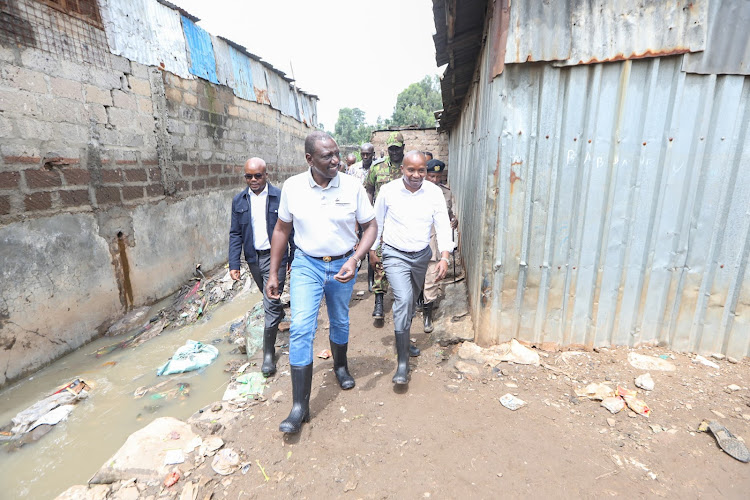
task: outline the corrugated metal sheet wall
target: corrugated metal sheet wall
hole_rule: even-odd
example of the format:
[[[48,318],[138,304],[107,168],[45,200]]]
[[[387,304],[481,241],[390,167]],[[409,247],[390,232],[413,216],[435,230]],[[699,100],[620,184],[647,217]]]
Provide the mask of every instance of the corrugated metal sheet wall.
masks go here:
[[[317,98],[299,91],[276,70],[266,63],[259,61],[217,37],[213,37],[187,17],[154,0],[100,0],[103,21],[112,52],[142,64],[159,67],[185,78],[199,77],[212,82],[230,86],[237,97],[269,105],[284,114],[312,126],[317,125]]]
[[[451,132],[450,148],[452,161],[462,167],[450,169],[450,182],[458,200],[464,253],[478,342],[492,343],[515,337],[538,343],[598,345],[633,345],[644,342],[661,343],[683,351],[720,352],[739,357],[750,354],[750,277],[746,273],[750,242],[750,79],[742,76],[705,76],[681,72],[683,56],[676,56],[558,68],[549,63],[510,64],[494,82],[490,76],[492,61],[485,51],[480,64],[480,79],[466,100],[460,122]]]

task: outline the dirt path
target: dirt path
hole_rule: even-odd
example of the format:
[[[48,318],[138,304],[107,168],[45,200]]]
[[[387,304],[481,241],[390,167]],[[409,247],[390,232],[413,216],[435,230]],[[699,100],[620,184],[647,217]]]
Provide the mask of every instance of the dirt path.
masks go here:
[[[634,496],[746,498],[750,485],[750,465],[738,462],[722,452],[709,434],[693,432],[703,418],[719,420],[737,435],[750,437],[750,404],[748,360],[738,364],[715,360],[720,366],[719,371],[693,362],[688,356],[675,354],[676,372],[651,372],[657,387],[644,398],[654,412],[649,420],[625,409],[613,416],[595,401],[579,401],[572,391],[588,382],[609,380],[634,389],[633,378],[643,372],[628,364],[626,348],[587,353],[560,360],[560,353],[550,353],[542,360],[583,383],[542,367],[502,364],[500,372],[476,365],[476,375],[462,375],[454,369],[457,347],[441,348],[423,334],[417,318],[411,332],[424,353],[412,363],[412,379],[406,391],[396,391],[390,380],[395,369],[392,323],[388,318],[382,328],[374,328],[370,315],[373,301],[362,279],[354,291],[366,290],[363,300],[353,300],[351,311],[350,369],[358,384],[352,391],[341,391],[332,372],[332,360],[315,359],[311,404],[312,420],[299,435],[283,437],[277,426],[289,412],[291,388],[286,355],[279,362],[279,373],[266,391],[269,401],[244,412],[222,435],[226,443],[254,464],[244,476],[239,472],[222,481],[205,463],[196,473],[215,479],[214,495],[219,498],[268,497],[435,498],[521,496],[595,497],[625,495]],[[508,392],[516,394],[528,404],[514,413],[500,405],[498,398]],[[327,322],[323,313],[314,352],[328,348]],[[670,354],[662,349],[640,349],[643,354]],[[725,392],[731,383],[743,387],[738,392]],[[266,482],[256,459],[270,478]],[[276,403],[270,398],[281,390]]]
[[[719,420],[735,434],[750,440],[750,363],[711,359],[721,367],[717,370],[694,362],[691,357],[656,348],[637,349],[640,354],[665,355],[677,366],[674,372],[651,371],[656,388],[641,396],[653,411],[649,420],[626,409],[613,416],[596,401],[579,400],[573,391],[593,381],[634,388],[633,379],[643,372],[628,364],[628,348],[608,349],[574,355],[539,351],[544,366],[502,364],[494,369],[458,359],[458,345],[442,348],[421,331],[420,315],[411,329],[423,354],[412,361],[412,379],[406,391],[395,390],[390,380],[395,369],[392,323],[388,318],[382,328],[375,328],[370,317],[373,301],[362,278],[355,286],[355,291],[366,291],[362,300],[353,300],[351,310],[350,369],[358,384],[352,391],[341,391],[331,370],[332,360],[315,359],[311,405],[312,421],[296,436],[285,436],[277,430],[292,405],[287,355],[282,355],[277,373],[264,393],[267,400],[246,408],[217,432],[248,466],[242,471],[221,477],[211,469],[211,457],[196,468],[192,459],[181,465],[182,479],[172,488],[141,489],[141,496],[176,497],[192,482],[197,498],[394,498],[584,497],[746,498],[750,487],[750,465],[738,462],[720,450],[710,434],[694,432],[702,419]],[[314,352],[328,348],[327,318],[322,310]],[[516,412],[504,408],[497,400],[508,392],[516,395],[528,403]],[[213,422],[209,406],[201,414],[204,421]],[[286,334],[280,335],[279,343],[289,342]],[[222,412],[225,417],[230,406],[225,403]],[[463,373],[454,369],[458,360]],[[734,383],[740,390],[726,389]]]

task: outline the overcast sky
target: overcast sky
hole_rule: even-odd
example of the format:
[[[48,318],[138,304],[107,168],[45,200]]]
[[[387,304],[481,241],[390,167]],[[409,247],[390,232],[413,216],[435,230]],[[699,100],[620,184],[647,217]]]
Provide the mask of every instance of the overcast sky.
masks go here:
[[[170,0],[175,4],[202,20],[197,24],[214,35],[220,35],[242,45],[288,75],[294,74],[298,87],[319,97],[318,120],[329,130],[333,131],[340,107],[358,107],[366,112],[367,122],[374,123],[378,116],[390,117],[399,92],[429,74],[438,74],[432,37],[435,33],[431,0],[328,0],[320,2],[305,0]]]

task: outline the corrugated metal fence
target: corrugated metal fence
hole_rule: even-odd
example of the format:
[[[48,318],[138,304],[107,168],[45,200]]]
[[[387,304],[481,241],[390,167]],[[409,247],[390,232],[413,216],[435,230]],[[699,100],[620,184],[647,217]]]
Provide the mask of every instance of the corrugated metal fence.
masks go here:
[[[750,243],[750,78],[739,76],[695,75],[681,71],[683,55],[558,68],[549,63],[510,64],[492,81],[492,57],[483,52],[478,85],[473,86],[457,125],[451,131],[450,152],[455,168],[449,169],[451,186],[458,197],[465,260],[478,342],[491,343],[514,337],[534,342],[567,345],[634,345],[644,342],[660,343],[683,351],[720,352],[739,357],[750,354],[750,278],[746,272]]]

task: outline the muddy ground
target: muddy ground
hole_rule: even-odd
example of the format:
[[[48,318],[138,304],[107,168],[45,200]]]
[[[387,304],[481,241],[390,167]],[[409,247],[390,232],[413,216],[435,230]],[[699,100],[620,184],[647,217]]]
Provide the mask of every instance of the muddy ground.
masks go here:
[[[503,363],[495,368],[458,359],[458,345],[442,347],[422,332],[419,315],[411,331],[423,355],[412,359],[411,383],[402,391],[390,383],[395,367],[391,314],[381,328],[374,327],[371,317],[373,302],[361,272],[354,291],[365,291],[363,298],[352,300],[349,366],[357,385],[352,391],[341,391],[332,372],[332,359],[315,359],[310,421],[298,435],[284,436],[277,428],[291,408],[291,385],[285,348],[263,399],[235,413],[226,402],[221,412],[237,416],[232,422],[212,427],[247,466],[225,477],[213,472],[210,457],[196,467],[191,457],[179,467],[182,477],[172,488],[139,486],[140,497],[215,498],[475,498],[535,496],[584,497],[622,496],[680,498],[747,498],[750,490],[750,464],[742,463],[721,451],[711,434],[695,432],[702,419],[719,421],[738,436],[750,441],[750,362],[711,358],[718,370],[693,361],[693,357],[659,348],[607,349],[575,355],[540,351],[542,367]],[[596,401],[576,397],[574,390],[594,381],[635,389],[633,378],[645,372],[629,365],[627,355],[633,351],[654,356],[665,355],[677,366],[674,372],[651,371],[656,389],[639,395],[653,411],[648,419],[626,409],[613,416]],[[314,352],[328,349],[327,321],[323,307]],[[527,405],[513,412],[498,402],[507,392],[519,396]],[[211,408],[202,411],[204,437],[211,429]],[[280,334],[278,345],[288,343],[288,332]],[[439,320],[450,329],[451,317]],[[194,494],[183,494],[187,484]]]

